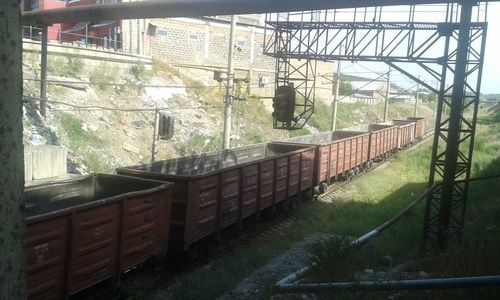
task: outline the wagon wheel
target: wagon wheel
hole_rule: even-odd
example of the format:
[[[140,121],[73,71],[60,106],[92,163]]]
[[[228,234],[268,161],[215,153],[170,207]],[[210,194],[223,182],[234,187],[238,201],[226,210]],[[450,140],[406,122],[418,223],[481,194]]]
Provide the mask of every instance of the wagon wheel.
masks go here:
[[[298,196],[296,195],[289,197],[289,203],[290,209],[291,211],[295,211],[296,207],[297,209],[298,203]]]
[[[360,172],[360,168],[358,167],[357,166],[354,170],[354,175],[357,176]]]
[[[307,190],[301,192],[302,196],[303,197],[301,197],[304,202],[306,202],[310,200],[311,200],[311,199],[313,195],[313,191],[312,190],[314,189],[310,188],[309,189],[305,189]]]
[[[313,196],[319,196],[321,193],[321,183],[320,185],[313,187]]]

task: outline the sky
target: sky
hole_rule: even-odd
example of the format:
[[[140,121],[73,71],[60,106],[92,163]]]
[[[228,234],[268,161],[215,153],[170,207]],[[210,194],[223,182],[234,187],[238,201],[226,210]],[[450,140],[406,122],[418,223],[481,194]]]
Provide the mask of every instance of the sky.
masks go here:
[[[500,94],[500,2],[490,3],[488,11],[488,25],[487,40],[482,82],[481,91],[483,94],[492,93]]]
[[[500,94],[500,2],[489,3],[488,12],[488,25],[484,64],[483,69],[483,73],[481,85],[481,94]],[[379,63],[361,62],[357,64],[351,64],[345,61],[341,70],[349,74],[360,72],[361,76],[366,75],[362,66],[367,67],[379,73],[383,73],[387,72],[388,66],[383,63]],[[402,88],[415,89],[415,83],[411,80],[397,72],[391,72],[391,81]],[[409,65],[407,70],[415,74],[422,75],[422,79],[429,83],[435,81],[424,73],[419,72],[417,68],[412,70],[413,66]],[[374,78],[373,74],[364,76]],[[432,87],[436,84],[431,83]],[[420,19],[416,21],[425,21]],[[362,65],[361,68],[358,64]]]
[[[489,4],[488,9],[488,27],[481,89],[481,94],[500,94],[500,2],[494,2]],[[387,72],[388,67],[385,63],[369,62],[363,62],[351,63],[347,61],[342,64],[342,72],[348,74],[372,78],[378,74]],[[432,5],[425,6],[418,7],[415,17],[417,22],[435,22],[442,19],[444,10],[443,5],[432,6]],[[408,15],[408,7],[395,7],[385,8],[385,17],[389,17],[392,22],[399,21],[406,22]],[[391,72],[391,81],[403,88],[414,89],[415,83],[411,80],[397,72]],[[423,72],[415,65],[410,64],[403,67],[409,72],[416,76],[422,76],[421,79],[434,86],[436,80],[429,76],[427,72]],[[353,17],[353,9],[340,10],[340,12],[337,16],[338,21],[351,21]],[[366,69],[375,70],[371,74],[367,74]],[[443,51],[434,47],[431,51]]]

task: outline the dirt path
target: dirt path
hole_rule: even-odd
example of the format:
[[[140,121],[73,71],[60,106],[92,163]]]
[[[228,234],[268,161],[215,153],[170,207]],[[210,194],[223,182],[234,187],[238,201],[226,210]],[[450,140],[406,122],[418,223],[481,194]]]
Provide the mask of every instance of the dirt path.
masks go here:
[[[306,266],[310,260],[310,251],[313,245],[325,241],[335,236],[328,234],[318,233],[304,239],[293,247],[273,259],[266,265],[261,267],[252,273],[252,274],[242,281],[231,291],[218,298],[219,300],[240,299],[254,299],[258,298],[267,290],[270,285],[274,285],[277,281],[294,272]]]

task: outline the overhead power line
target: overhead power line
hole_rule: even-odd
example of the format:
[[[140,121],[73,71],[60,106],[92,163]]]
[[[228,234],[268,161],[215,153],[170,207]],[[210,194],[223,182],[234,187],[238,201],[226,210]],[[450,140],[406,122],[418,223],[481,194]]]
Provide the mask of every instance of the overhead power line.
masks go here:
[[[67,110],[59,109],[49,109],[52,111],[111,111],[134,112],[143,112],[159,110],[160,111],[164,110],[181,109],[211,109],[224,108],[224,106],[189,106],[191,107],[185,106],[159,107],[157,108],[152,107],[150,108],[120,108],[100,106],[96,105],[82,106],[60,101],[46,100],[49,103],[71,107],[74,109],[65,109]],[[27,103],[31,102],[40,101],[42,98],[33,97],[26,95],[23,95],[23,97],[28,99],[23,102]]]
[[[94,85],[120,86],[142,87],[161,88],[207,88],[212,89],[221,87],[218,85],[156,85],[152,84],[132,83],[123,83],[103,82],[81,81],[75,81],[55,80],[51,80],[49,79],[45,81],[49,84],[57,85],[66,84],[71,84]],[[35,81],[40,82],[40,79],[32,78],[24,78],[23,81]],[[253,83],[249,86],[258,86],[260,83]],[[275,82],[268,82],[268,84],[272,84]]]

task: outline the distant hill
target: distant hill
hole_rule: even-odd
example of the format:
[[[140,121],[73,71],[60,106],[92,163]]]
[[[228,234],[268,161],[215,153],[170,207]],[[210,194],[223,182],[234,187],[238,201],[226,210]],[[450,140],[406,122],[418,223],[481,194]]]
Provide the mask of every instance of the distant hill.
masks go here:
[[[485,97],[488,100],[495,100],[500,101],[500,94],[486,94]]]

